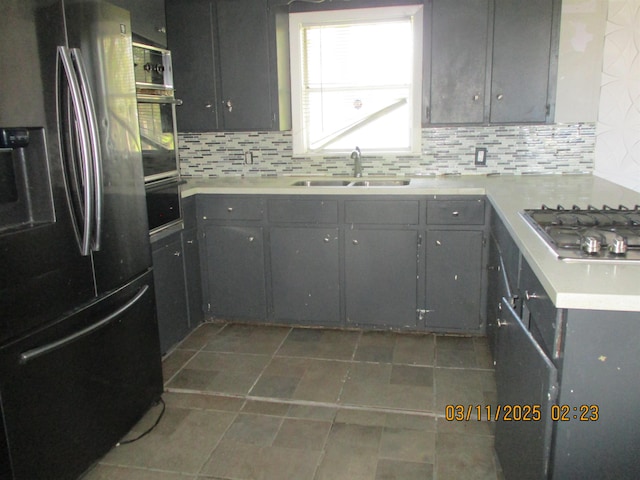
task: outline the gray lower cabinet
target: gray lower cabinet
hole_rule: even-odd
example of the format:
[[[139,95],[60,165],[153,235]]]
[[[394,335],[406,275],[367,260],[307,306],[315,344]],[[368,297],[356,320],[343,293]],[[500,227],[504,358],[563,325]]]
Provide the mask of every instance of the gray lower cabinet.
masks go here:
[[[183,257],[183,248],[180,231],[152,244],[152,255],[154,271],[154,281],[159,332],[162,353],[166,353],[171,347],[183,339],[189,331],[189,316],[188,312]]]
[[[503,299],[503,314],[498,333],[498,349],[495,370],[497,389],[497,404],[503,408],[496,425],[495,438],[495,447],[506,479],[535,480],[548,478],[550,453],[552,440],[553,421],[551,415],[551,409],[555,402],[558,391],[556,367],[540,348],[531,334],[513,308]],[[565,477],[569,478],[587,478],[585,477]]]
[[[345,234],[345,280],[346,324],[351,325],[367,325],[403,328],[415,328],[417,315],[417,278],[418,232],[414,230],[398,230],[364,229],[346,229]]]
[[[205,227],[204,234],[206,261],[207,302],[209,311],[214,317],[262,319],[266,318],[266,295],[263,228],[258,226],[224,226],[217,225]]]
[[[339,229],[335,227],[271,227],[270,232],[270,249],[273,317],[276,321],[297,322],[305,324],[328,324],[340,322],[340,284]]]
[[[187,288],[187,300],[189,320],[189,326],[192,329],[204,320],[200,261],[199,246],[196,228],[191,228],[182,232],[182,243],[184,255],[184,263],[185,277]]]
[[[482,299],[482,274],[483,232],[478,230],[473,231],[459,230],[431,230],[426,232],[426,306],[425,319],[427,328],[435,328],[453,331],[479,331],[482,327],[482,318],[480,314]]]

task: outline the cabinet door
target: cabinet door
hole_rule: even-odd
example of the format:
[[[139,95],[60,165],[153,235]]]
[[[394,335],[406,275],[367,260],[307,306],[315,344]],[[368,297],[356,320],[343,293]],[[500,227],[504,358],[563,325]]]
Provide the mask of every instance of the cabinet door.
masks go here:
[[[263,230],[259,227],[229,226],[214,226],[206,228],[205,234],[208,293],[207,302],[210,306],[210,312],[216,317],[235,317],[259,319],[266,319],[266,303]]]
[[[216,5],[219,54],[219,65],[221,81],[221,95],[223,128],[227,130],[271,130],[275,124],[271,109],[272,82],[271,73],[275,64],[275,58],[270,58],[267,5],[265,0],[217,0]]]
[[[480,327],[480,319],[483,236],[482,231],[436,230],[427,232],[426,261],[426,326],[450,330],[477,331]]]
[[[485,92],[487,64],[489,0],[433,0],[431,29],[431,65],[430,124],[448,123],[481,123],[484,119]]]
[[[197,230],[193,228],[182,232],[182,237],[184,256],[184,261],[185,277],[187,288],[187,293],[189,325],[190,329],[194,329],[197,325],[203,321],[203,312],[202,289],[199,247],[197,239]]]
[[[346,320],[348,324],[385,326],[394,327],[416,327],[417,287],[417,256],[418,232],[410,230],[373,230],[357,229],[345,231],[345,274]]]
[[[547,116],[547,112],[553,12],[554,0],[541,0],[533,2],[529,0],[496,0],[494,31],[490,122],[544,122]]]
[[[183,261],[183,251],[180,236],[172,237],[170,241],[153,250],[154,283],[155,287],[158,323],[160,342],[162,353],[166,353],[170,348],[185,337],[189,330],[186,290]]]
[[[165,0],[138,0],[134,1],[126,0],[111,0],[112,4],[122,7],[130,12],[132,33],[135,41],[140,41],[143,43],[151,43],[161,47],[167,47],[167,41],[165,11]]]
[[[496,379],[498,405],[513,407],[511,421],[500,420],[496,423],[495,438],[495,447],[506,479],[535,480],[547,478],[553,423],[550,416],[551,408],[557,396],[557,371],[555,367],[539,346],[506,300],[502,301],[505,314],[498,332],[498,349],[495,373]],[[540,417],[531,417],[532,421],[521,421],[522,417],[518,417],[519,408],[527,405],[540,407]]]
[[[203,132],[217,130],[219,126],[217,115],[218,102],[216,98],[217,85],[215,76],[214,47],[217,41],[213,34],[213,12],[214,4],[208,0],[169,0],[166,5],[167,14],[168,46],[171,51],[174,73],[175,95],[184,103],[176,108],[176,117],[179,130],[187,132]]]
[[[336,323],[340,321],[339,258],[339,230],[335,228],[297,228],[275,227],[270,232],[271,272],[273,303],[273,313],[276,320],[295,320],[307,323]]]

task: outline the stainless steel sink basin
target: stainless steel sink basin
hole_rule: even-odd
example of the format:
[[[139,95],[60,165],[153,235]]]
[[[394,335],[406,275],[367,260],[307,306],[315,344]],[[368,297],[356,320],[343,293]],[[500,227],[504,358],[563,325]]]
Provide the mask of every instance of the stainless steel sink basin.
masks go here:
[[[301,181],[297,181],[292,184],[292,186],[301,186],[312,187],[317,186],[321,187],[323,186],[328,187],[343,186],[347,186],[352,182],[348,180],[303,180]]]
[[[410,180],[403,180],[383,179],[378,180],[363,180],[352,183],[352,186],[376,187],[381,186],[379,187],[386,186],[406,186],[410,184]]]

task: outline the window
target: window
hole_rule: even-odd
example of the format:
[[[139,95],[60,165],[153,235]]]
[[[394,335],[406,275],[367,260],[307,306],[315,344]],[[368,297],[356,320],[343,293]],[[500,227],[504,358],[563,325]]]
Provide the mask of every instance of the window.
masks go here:
[[[422,7],[417,4],[408,6],[299,13],[290,14],[293,141],[294,154],[326,154],[350,152],[357,146],[368,152],[420,152],[420,120],[422,61]]]

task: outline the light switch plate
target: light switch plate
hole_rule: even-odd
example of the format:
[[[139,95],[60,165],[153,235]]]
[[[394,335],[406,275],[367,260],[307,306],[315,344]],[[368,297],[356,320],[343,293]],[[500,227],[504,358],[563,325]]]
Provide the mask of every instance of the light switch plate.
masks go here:
[[[486,166],[487,158],[487,148],[484,148],[476,147],[475,152],[475,159],[474,164],[477,166]]]

